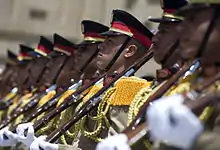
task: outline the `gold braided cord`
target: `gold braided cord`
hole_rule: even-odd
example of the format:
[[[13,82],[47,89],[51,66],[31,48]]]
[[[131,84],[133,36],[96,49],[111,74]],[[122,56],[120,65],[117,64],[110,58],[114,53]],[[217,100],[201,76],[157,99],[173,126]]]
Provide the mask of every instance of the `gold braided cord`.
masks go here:
[[[61,144],[68,145],[67,141],[66,140],[64,135],[63,134],[60,138]]]
[[[130,124],[136,116],[137,115],[139,111],[141,106],[145,103],[146,103],[150,95],[151,96],[154,92],[158,91],[156,90],[165,83],[167,83],[165,82],[163,83],[162,83],[158,86],[154,88],[143,88],[137,93],[132,101],[132,102],[129,109],[128,116],[128,121],[127,125],[131,125]],[[166,94],[166,96],[174,94],[186,92],[190,90],[190,82],[193,78],[191,77],[180,81],[178,85],[177,84],[170,89]],[[151,145],[149,141],[148,140],[144,140],[144,144],[147,149],[150,149],[151,147]]]
[[[94,95],[102,86],[102,84],[98,84],[100,85],[94,85],[93,87],[89,88],[85,91],[83,92],[82,97],[84,97],[83,100],[76,108],[75,107],[71,109],[75,109],[75,111],[79,110],[83,105],[84,103],[83,101],[85,101]],[[65,134],[61,136],[60,141],[61,139],[61,143],[66,144],[67,144],[67,142],[65,136],[66,136],[71,139],[74,139],[75,137],[79,132],[80,130],[80,126],[78,121],[74,126],[72,131],[67,130]],[[61,120],[63,121],[66,116],[70,116],[67,114],[71,113],[72,114],[70,109],[64,111],[59,115],[61,116],[56,117],[56,128],[59,128],[59,126],[61,122]],[[71,94],[75,92],[75,90],[69,90],[65,92],[59,100],[58,105],[57,103],[57,107]]]
[[[72,116],[73,113],[71,112],[76,109],[74,108],[76,107],[72,108],[74,107],[70,107],[70,108],[61,113],[60,118],[58,120],[57,127],[55,128],[59,128],[58,124],[59,125],[61,125],[61,120],[63,123],[63,120],[69,120]],[[79,125],[77,122],[74,126],[72,131],[68,130],[67,130],[65,134],[68,138],[73,139],[74,139],[76,134],[78,133],[79,129]],[[63,140],[65,140],[65,136],[64,135]]]
[[[83,118],[80,125],[82,133],[84,136],[89,138],[99,143],[102,139],[97,136],[101,133],[105,122],[105,126],[110,127],[110,124],[106,115],[108,113],[110,106],[126,106],[130,105],[132,100],[137,92],[144,87],[149,87],[151,84],[151,82],[147,82],[146,80],[141,79],[137,77],[124,77],[117,81],[114,87],[109,89],[104,95],[101,102],[98,107],[97,114],[97,116],[92,116],[94,117],[89,116],[89,120],[90,119],[96,122],[96,128],[92,131],[91,132],[86,130],[85,124],[86,118]]]
[[[128,116],[128,120],[127,125],[129,125],[133,120],[136,116],[141,106],[143,105],[150,95],[150,94],[152,91],[152,89],[150,88],[142,88],[135,96],[131,103],[130,108],[129,106]]]
[[[43,134],[48,131],[49,131],[54,128],[58,128],[59,123],[60,124],[61,118],[60,116],[54,118],[47,124],[48,125],[40,129],[37,133],[39,135]],[[61,97],[58,102],[57,106],[59,106],[65,99],[66,98],[76,90],[69,90],[65,92]],[[49,95],[46,96],[44,100],[44,104],[46,99],[46,101],[48,100],[54,96],[55,95],[55,91],[51,91],[51,94],[49,91]],[[45,114],[46,113],[41,113],[37,118],[37,120],[42,118]],[[63,113],[62,111],[61,115]]]
[[[86,117],[82,118],[80,122],[81,133],[86,137],[87,137],[95,141],[96,142],[100,142],[102,139],[97,136],[101,133],[101,132],[103,128],[103,118],[105,123],[109,128],[110,124],[107,118],[106,119],[106,115],[109,109],[110,105],[110,103],[108,102],[111,96],[112,96],[116,89],[115,87],[111,88],[106,92],[105,93],[103,97],[101,102],[98,107],[97,116],[93,117],[90,118],[95,121],[97,126],[95,130],[90,132],[91,131],[87,131],[85,123],[86,119]]]
[[[82,102],[75,108],[74,108],[76,111],[81,108],[81,107],[84,103],[87,100],[93,96],[97,91],[103,87],[103,85],[102,84],[98,84],[96,85],[95,85],[92,87],[86,90],[83,94],[83,102]],[[65,136],[66,136],[71,139],[74,139],[77,134],[79,133],[80,129],[80,123],[78,122],[74,125],[73,130],[74,131],[71,131],[67,130],[67,131],[61,138],[61,140],[64,144],[67,143],[66,140]],[[64,120],[65,116],[68,115],[69,111],[65,111],[63,112],[62,112],[58,120],[60,122],[62,120]],[[57,123],[57,125],[59,124],[61,123]],[[73,93],[72,91],[71,95]],[[57,127],[58,129],[58,126]]]
[[[46,134],[44,133],[48,131],[52,128],[50,127],[53,127],[54,120],[52,120],[47,124],[48,125],[42,128],[36,132],[36,135],[41,135]]]
[[[55,127],[57,127],[57,126],[59,123],[60,119],[57,119],[60,117],[56,117],[50,121],[47,125],[47,126],[44,127],[40,129],[40,130],[36,133],[40,135],[43,134],[48,131]],[[73,90],[68,90],[70,91],[66,91],[61,97],[58,102],[59,103],[60,101],[60,105],[64,100],[64,99],[74,92]],[[47,95],[40,100],[42,100],[42,104],[44,103],[55,95],[56,92],[54,91],[52,91],[48,93],[50,95]],[[38,116],[36,120],[38,120],[42,118],[46,113],[44,112],[42,113]],[[39,105],[41,105],[40,103]]]
[[[114,98],[111,99],[111,101],[109,101],[112,106],[128,106],[130,105],[132,101],[135,96],[140,90],[141,89],[145,87],[150,87],[151,83],[152,82],[147,82],[146,80],[138,78],[139,77],[124,77],[117,81],[114,87],[117,87],[116,92],[115,90]]]

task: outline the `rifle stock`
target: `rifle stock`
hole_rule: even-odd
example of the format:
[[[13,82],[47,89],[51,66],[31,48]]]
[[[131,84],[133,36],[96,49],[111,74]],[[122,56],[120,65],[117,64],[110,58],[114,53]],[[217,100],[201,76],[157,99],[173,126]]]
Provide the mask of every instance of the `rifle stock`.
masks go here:
[[[63,134],[77,122],[83,117],[87,115],[94,107],[98,105],[101,100],[100,96],[108,89],[119,79],[123,76],[130,76],[134,74],[138,69],[153,57],[153,53],[150,49],[147,54],[140,60],[135,63],[123,72],[117,75],[109,84],[105,86],[96,93],[84,104],[80,110],[76,112],[73,118],[65,124],[61,128],[56,130],[48,136],[47,137],[47,141],[52,143],[54,142]]]

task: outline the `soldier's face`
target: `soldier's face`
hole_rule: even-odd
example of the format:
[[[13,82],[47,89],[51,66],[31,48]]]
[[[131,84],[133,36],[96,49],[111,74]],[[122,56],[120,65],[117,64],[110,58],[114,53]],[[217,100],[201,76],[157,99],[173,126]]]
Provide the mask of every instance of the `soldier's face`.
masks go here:
[[[117,52],[123,44],[126,38],[126,36],[115,36],[111,37],[108,37],[103,43],[99,45],[99,52],[97,58],[97,65],[98,69],[103,70],[106,68]],[[123,54],[121,54],[114,64],[114,66],[118,66],[123,60]]]
[[[203,40],[204,36],[205,35],[210,24],[210,22],[214,12],[212,8],[208,8],[204,9],[196,10],[196,14],[193,10],[193,12],[189,12],[185,14],[185,19],[181,25],[178,29],[178,30],[180,37],[181,42],[180,43],[180,53],[182,58],[185,59],[192,59],[198,56],[198,50]],[[210,63],[217,59],[220,59],[218,53],[220,53],[214,50],[219,49],[220,43],[220,39],[219,41],[220,36],[218,28],[220,28],[216,24],[214,28],[214,29],[210,35],[209,40],[202,55],[202,58],[204,61],[207,60],[206,62]]]
[[[87,45],[83,45],[78,48],[75,53],[74,57],[70,57],[67,61],[64,67],[59,75],[58,79],[57,80],[57,85],[62,87],[69,83],[70,79],[80,80],[79,79],[81,73],[79,72],[90,57],[96,52],[97,48],[97,44],[89,44]],[[86,66],[86,68],[89,67],[91,66]]]
[[[91,56],[96,52],[98,48],[98,44],[94,44],[96,43],[92,44],[89,44],[81,46],[79,48],[76,52],[76,62],[77,66],[75,67],[79,70],[83,68],[81,67],[84,66],[84,65]]]
[[[39,83],[39,85],[49,86],[54,80],[59,72],[60,68],[61,68],[65,61],[66,57],[65,55],[60,55],[56,57],[52,57],[49,61],[48,63],[47,61],[46,67],[43,71],[43,74]]]
[[[163,63],[162,62],[165,58],[169,52],[171,48],[175,43],[177,39],[177,35],[175,31],[176,27],[177,27],[178,23],[160,23],[157,34],[153,37],[152,41],[153,45],[152,44],[152,49],[154,53],[154,57],[155,61],[159,64]]]

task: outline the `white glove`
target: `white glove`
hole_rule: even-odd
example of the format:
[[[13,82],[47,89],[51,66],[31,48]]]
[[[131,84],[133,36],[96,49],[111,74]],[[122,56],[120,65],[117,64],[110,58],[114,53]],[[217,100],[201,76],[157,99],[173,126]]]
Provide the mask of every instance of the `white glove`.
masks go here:
[[[199,119],[185,106],[182,104],[183,98],[183,97],[179,95],[175,95],[175,96],[168,97],[160,99],[161,100],[156,101],[148,108],[147,113],[148,128],[150,129],[150,133],[153,139],[159,141],[164,141],[168,144],[174,146],[178,148],[187,149],[189,149],[198,135],[203,131],[203,126]]]
[[[35,140],[36,136],[35,138],[34,133],[33,123],[26,123],[18,125],[17,129],[16,129],[18,137],[17,138],[18,141],[23,143],[24,144],[28,147],[30,147],[31,143]],[[27,136],[25,136],[25,133],[24,133],[26,129],[28,129],[27,134]]]
[[[45,141],[46,137],[47,136],[41,136],[37,138],[32,142],[32,144],[30,146],[30,150],[40,150],[40,148],[44,149],[45,150],[58,150],[59,147],[58,144],[52,144],[48,142]]]
[[[5,128],[1,130],[0,131],[0,146],[4,147],[11,146],[15,146],[17,143],[17,134],[15,134],[8,130],[8,127]],[[8,138],[5,138],[6,137]]]
[[[96,148],[96,150],[131,150],[131,149],[127,142],[128,142],[128,139],[126,135],[124,134],[117,134],[119,135],[115,135],[107,138],[101,142],[99,143],[98,144]]]

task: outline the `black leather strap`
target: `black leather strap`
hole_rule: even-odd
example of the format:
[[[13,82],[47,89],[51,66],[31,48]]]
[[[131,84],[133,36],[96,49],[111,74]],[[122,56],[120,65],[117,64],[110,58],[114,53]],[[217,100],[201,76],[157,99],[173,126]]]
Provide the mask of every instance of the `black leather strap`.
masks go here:
[[[110,69],[116,61],[126,47],[129,42],[131,39],[132,38],[128,36],[121,47],[120,48],[115,55],[108,65],[105,69],[106,71]]]

